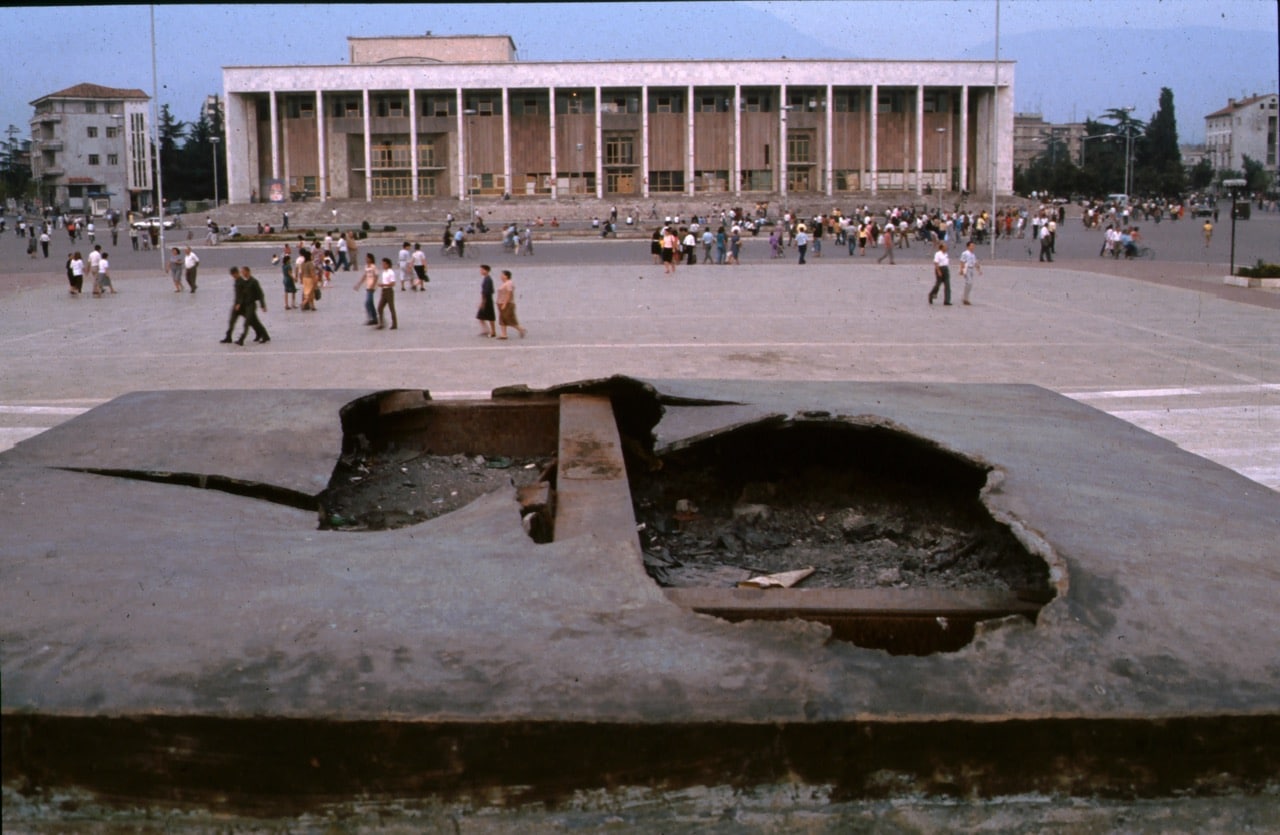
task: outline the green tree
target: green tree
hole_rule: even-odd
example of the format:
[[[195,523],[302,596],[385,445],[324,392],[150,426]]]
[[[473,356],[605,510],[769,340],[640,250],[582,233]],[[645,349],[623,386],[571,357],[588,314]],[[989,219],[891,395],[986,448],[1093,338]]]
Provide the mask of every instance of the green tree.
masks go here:
[[[24,164],[23,155],[24,150],[29,150],[29,144],[27,140],[18,139],[22,132],[13,124],[5,132],[5,139],[2,144],[3,151],[0,155],[0,199],[11,198],[19,201],[35,196],[35,186],[33,182],[29,165]]]
[[[1186,174],[1181,162],[1181,154],[1179,150],[1173,92],[1166,87],[1161,89],[1158,109],[1145,127],[1141,142],[1136,144],[1134,158],[1134,174],[1135,192],[1173,197],[1180,194],[1186,189]]]
[[[183,177],[183,163],[179,143],[184,137],[187,127],[186,123],[174,119],[168,104],[161,105],[159,120],[159,162],[163,180],[162,185],[166,196],[180,194]]]
[[[1019,193],[1046,192],[1052,195],[1067,196],[1077,191],[1081,173],[1071,160],[1068,146],[1059,136],[1048,131],[1043,136],[1044,150],[1032,159],[1026,170],[1018,169],[1015,173],[1015,188]]]
[[[190,125],[184,144],[179,155],[181,171],[174,190],[166,189],[170,193],[189,200],[209,198],[213,192],[213,143],[209,140],[213,133],[209,120],[202,109],[199,119]]]
[[[1243,162],[1244,167],[1243,178],[1247,183],[1246,189],[1250,192],[1265,192],[1269,190],[1271,183],[1271,176],[1266,170],[1263,164],[1247,155],[1243,155]]]
[[[1191,170],[1188,175],[1188,179],[1189,187],[1193,190],[1199,191],[1205,189],[1213,182],[1214,172],[1211,164],[1207,157],[1202,157]]]
[[[1077,190],[1089,195],[1096,196],[1124,191],[1124,169],[1125,145],[1123,137],[1110,126],[1098,121],[1085,120],[1085,134],[1081,153],[1083,161],[1079,174]]]
[[[1121,159],[1123,173],[1127,157],[1129,176],[1129,184],[1124,182],[1124,173],[1121,174],[1121,183],[1120,192],[1126,192],[1137,184],[1133,163],[1143,151],[1142,147],[1146,125],[1140,120],[1133,118],[1131,109],[1119,108],[1112,108],[1104,113],[1104,117],[1114,122],[1107,131],[1118,134],[1124,144]]]

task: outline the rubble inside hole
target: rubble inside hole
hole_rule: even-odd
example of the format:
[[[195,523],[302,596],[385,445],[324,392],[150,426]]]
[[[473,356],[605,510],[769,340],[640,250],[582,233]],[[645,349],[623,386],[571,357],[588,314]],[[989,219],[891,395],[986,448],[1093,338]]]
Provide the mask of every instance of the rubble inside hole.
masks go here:
[[[802,588],[911,588],[1008,590],[1046,600],[1053,598],[1046,563],[1028,552],[1004,526],[994,521],[979,499],[987,469],[908,434],[882,426],[863,426],[836,420],[803,420],[757,424],[717,435],[661,456],[662,468],[638,468],[631,473],[631,490],[648,574],[664,587],[730,587],[752,576],[810,567],[816,570],[800,584]]]
[[[511,484],[519,490],[546,481],[554,467],[554,456],[514,457],[461,454],[433,455],[410,450],[389,448],[377,452],[363,451],[343,455],[336,466],[328,488],[320,495],[320,525],[321,529],[380,530],[400,528],[420,523],[460,509],[481,496]],[[549,541],[549,532],[540,540],[531,529],[530,534],[537,541]]]

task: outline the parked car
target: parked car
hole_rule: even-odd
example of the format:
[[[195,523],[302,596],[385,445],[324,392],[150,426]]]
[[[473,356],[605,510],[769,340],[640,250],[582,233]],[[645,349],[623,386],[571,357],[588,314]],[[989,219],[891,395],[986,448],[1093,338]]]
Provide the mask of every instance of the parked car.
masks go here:
[[[165,215],[180,215],[185,213],[186,211],[185,203],[181,200],[174,200],[169,202],[166,206]]]
[[[133,221],[132,227],[136,229],[145,230],[158,227],[160,224],[159,218],[152,217]],[[174,228],[174,221],[166,217],[163,225],[165,230]]]

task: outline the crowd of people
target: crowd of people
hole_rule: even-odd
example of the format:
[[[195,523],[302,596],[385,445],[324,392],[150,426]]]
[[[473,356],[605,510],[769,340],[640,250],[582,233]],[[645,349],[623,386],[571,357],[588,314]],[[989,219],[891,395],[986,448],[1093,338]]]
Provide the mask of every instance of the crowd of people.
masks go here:
[[[965,280],[963,303],[969,305],[975,275],[981,272],[974,249],[989,239],[1034,239],[1039,245],[1039,260],[1052,263],[1066,212],[1064,204],[1046,202],[1039,205],[970,210],[900,204],[874,210],[869,206],[811,214],[788,210],[770,218],[767,204],[757,204],[753,213],[717,206],[705,214],[665,216],[650,237],[650,257],[670,276],[682,265],[739,265],[748,236],[766,242],[769,260],[792,256],[800,266],[838,249],[849,256],[866,257],[868,250],[882,263],[896,264],[895,254],[918,244],[932,248],[935,284],[928,298],[931,305],[939,294],[950,305],[950,251],[960,251],[960,274]],[[379,259],[369,252],[361,259],[359,235],[337,231],[285,244],[271,262],[281,269],[284,311],[316,312],[336,272],[358,271],[355,291],[364,291],[365,323],[379,329],[399,329],[395,292],[425,292],[430,281],[427,255],[421,244],[405,240],[397,253]],[[106,226],[114,244],[118,241],[119,215],[94,219],[47,211],[32,218],[20,212],[13,223],[13,232],[25,240],[28,256],[49,258],[54,230],[64,229],[72,246],[64,264],[71,296],[81,296],[87,282],[94,297],[114,295],[110,256],[98,240],[100,226]],[[1082,226],[1101,232],[1099,255],[1119,259],[1148,254],[1137,219],[1153,222],[1182,219],[1190,204],[1159,199],[1132,203],[1081,203]],[[481,265],[481,294],[475,317],[484,336],[503,340],[511,328],[523,337],[526,332],[515,313],[514,282],[509,270],[502,271],[496,283],[488,265]],[[235,267],[232,313],[223,341],[244,345],[247,331],[253,329],[258,343],[271,340],[257,312],[266,313],[266,295],[249,266]],[[174,292],[197,292],[200,257],[191,247],[172,247],[166,257]],[[456,226],[450,214],[441,240],[443,253],[463,255],[470,235],[484,230],[484,220],[479,211],[462,226]],[[534,227],[544,223],[540,217],[536,222],[506,222],[501,229],[503,250],[510,254],[532,255]],[[617,207],[606,218],[593,217],[590,228],[605,237],[617,236]],[[1204,216],[1204,246],[1210,247],[1214,223]],[[234,324],[245,320],[238,340],[233,338]],[[138,249],[137,230],[129,226],[134,249]],[[639,209],[624,222],[630,227],[637,219]],[[0,233],[5,231],[9,221],[0,215]],[[258,232],[275,231],[259,223]],[[218,228],[209,220],[211,237]]]

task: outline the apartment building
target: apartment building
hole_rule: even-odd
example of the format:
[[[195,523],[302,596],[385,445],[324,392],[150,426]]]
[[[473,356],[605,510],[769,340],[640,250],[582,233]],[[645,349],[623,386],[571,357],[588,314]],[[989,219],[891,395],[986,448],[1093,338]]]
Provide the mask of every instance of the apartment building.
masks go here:
[[[150,97],[140,90],[114,88],[88,83],[83,83],[30,101],[35,113],[31,119],[31,168],[42,204],[68,211],[101,215],[111,210],[126,212],[152,206],[153,188],[149,108]]]

